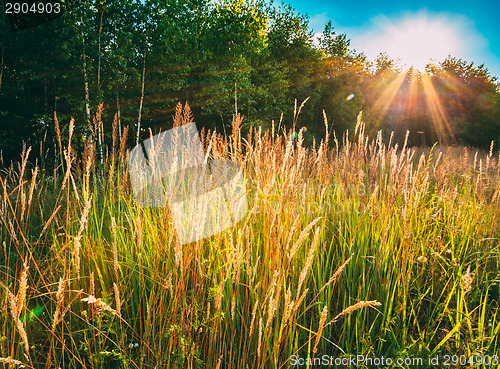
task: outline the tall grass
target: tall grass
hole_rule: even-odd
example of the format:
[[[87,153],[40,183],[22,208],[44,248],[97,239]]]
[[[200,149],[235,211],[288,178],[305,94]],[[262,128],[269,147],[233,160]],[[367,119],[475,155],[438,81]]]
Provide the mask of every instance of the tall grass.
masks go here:
[[[114,120],[112,147],[107,147],[102,167],[95,138],[89,137],[83,157],[76,157],[70,141],[74,122],[69,123],[69,137],[61,137],[57,120],[56,162],[53,171],[30,162],[30,148],[25,148],[20,162],[0,173],[0,299],[0,362],[35,368],[289,368],[291,355],[313,358],[323,355],[418,356],[441,354],[495,354],[499,347],[499,295],[500,167],[492,152],[482,153],[460,148],[435,147],[423,150],[383,143],[381,134],[372,140],[365,136],[361,115],[355,130],[340,140],[327,134],[318,146],[304,148],[301,134],[294,140],[288,131],[272,132],[252,128],[246,137],[241,137],[241,117],[235,117],[231,137],[203,131],[201,137],[210,158],[236,160],[245,170],[250,212],[232,228],[204,240],[181,246],[175,232],[168,208],[141,208],[134,202],[127,173],[125,137],[118,138]],[[176,126],[190,113],[179,105],[174,118]],[[102,123],[99,109],[92,126],[94,133]],[[42,157],[48,149],[41,143]]]

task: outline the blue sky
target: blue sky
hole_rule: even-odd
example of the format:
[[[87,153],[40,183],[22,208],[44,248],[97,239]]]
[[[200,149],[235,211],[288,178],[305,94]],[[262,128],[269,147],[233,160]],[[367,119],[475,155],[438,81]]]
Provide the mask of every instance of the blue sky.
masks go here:
[[[339,1],[327,0],[285,0],[301,13],[307,13],[310,17],[310,26],[315,33],[321,32],[330,19],[337,33],[346,33],[351,42],[351,46],[359,52],[365,52],[369,58],[374,58],[379,51],[387,51],[391,57],[397,57],[397,46],[405,43],[394,44],[387,50],[382,50],[399,32],[402,27],[408,31],[412,24],[420,24],[424,30],[442,37],[443,44],[434,46],[444,52],[450,51],[456,56],[475,64],[484,64],[493,76],[500,76],[500,2],[479,0],[467,1],[454,0],[401,2],[376,0]],[[410,48],[415,49],[415,40],[411,40],[405,44]],[[420,23],[412,22],[412,19],[421,19]],[[431,35],[430,40],[435,39]]]

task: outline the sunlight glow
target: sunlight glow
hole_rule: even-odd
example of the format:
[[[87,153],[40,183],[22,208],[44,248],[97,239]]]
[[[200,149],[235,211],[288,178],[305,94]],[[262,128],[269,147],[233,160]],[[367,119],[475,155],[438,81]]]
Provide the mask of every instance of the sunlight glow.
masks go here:
[[[460,48],[460,41],[454,33],[453,29],[438,19],[432,20],[422,17],[408,19],[399,25],[390,26],[391,33],[387,33],[388,37],[386,47],[389,55],[394,55],[401,58],[402,62],[409,67],[414,66],[416,69],[423,70],[428,62],[432,59],[439,61],[443,60],[450,54],[455,54]]]
[[[398,92],[405,79],[405,74],[401,73],[393,80],[389,84],[383,91],[383,92],[378,98],[375,102],[374,106],[374,110],[377,117],[377,121],[381,121],[393,103]]]
[[[436,130],[439,141],[447,144],[456,143],[456,140],[452,130],[442,102],[439,97],[434,87],[427,74],[422,74],[422,84],[427,105],[431,114],[432,122]]]
[[[439,14],[433,14],[424,11],[417,13],[410,13],[395,19],[390,20],[386,17],[377,18],[378,28],[377,34],[371,33],[365,43],[369,43],[367,54],[371,54],[370,49],[386,52],[391,59],[399,59],[400,63],[407,68],[413,67],[418,70],[423,71],[426,65],[433,60],[438,62],[443,60],[449,55],[460,55],[467,45],[464,45],[464,39],[461,34],[460,26],[462,22],[455,21]]]

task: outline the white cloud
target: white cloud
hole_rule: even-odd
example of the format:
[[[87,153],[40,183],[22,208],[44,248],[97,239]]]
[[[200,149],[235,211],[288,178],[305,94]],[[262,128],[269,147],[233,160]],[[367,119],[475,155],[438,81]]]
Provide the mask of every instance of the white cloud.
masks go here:
[[[392,58],[396,59],[400,57],[407,63],[416,63],[420,67],[431,58],[441,62],[448,54],[470,61],[475,61],[488,47],[488,41],[477,30],[473,21],[462,15],[441,12],[436,14],[425,10],[417,12],[407,12],[389,17],[381,15],[374,18],[367,24],[360,27],[350,28],[345,31],[351,40],[351,45],[358,53],[363,52],[373,61],[380,52],[385,52]]]
[[[323,31],[326,24],[330,21],[330,17],[329,17],[327,12],[323,12],[323,13],[316,14],[310,17],[309,26],[314,32],[321,32]]]
[[[319,32],[316,32],[313,36],[313,42],[312,40],[313,45],[318,46],[319,46],[319,40],[323,37],[323,33]]]

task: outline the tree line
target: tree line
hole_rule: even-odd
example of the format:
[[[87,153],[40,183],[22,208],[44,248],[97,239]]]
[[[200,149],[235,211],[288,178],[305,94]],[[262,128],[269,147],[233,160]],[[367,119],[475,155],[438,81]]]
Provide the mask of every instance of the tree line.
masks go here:
[[[100,0],[64,3],[66,10],[63,15],[45,24],[15,32],[11,31],[6,17],[0,18],[0,148],[5,159],[17,158],[24,141],[33,146],[45,138],[54,139],[54,111],[65,130],[71,117],[75,118],[74,147],[81,151],[92,130],[92,118],[102,101],[103,107],[102,143],[111,140],[112,121],[116,115],[120,132],[128,125],[130,144],[149,136],[149,130],[156,132],[170,128],[172,115],[178,101],[188,102],[199,126],[223,131],[228,130],[235,114],[244,115],[244,127],[261,126],[266,129],[282,120],[285,127],[291,128],[293,124],[307,127],[306,142],[321,139],[325,135],[324,114],[328,119],[330,128],[339,135],[354,128],[358,114],[362,109],[369,132],[382,130],[387,140],[394,130],[393,140],[402,140],[410,129],[409,145],[431,145],[435,142],[488,147],[492,140],[500,141],[500,96],[497,82],[483,65],[478,66],[450,56],[439,64],[428,65],[426,73],[411,70],[404,71],[383,53],[373,63],[362,53],[352,49],[347,35],[337,33],[330,23],[326,24],[321,39],[315,41],[309,26],[309,18],[286,4],[276,5],[260,0],[145,0]],[[298,120],[294,122],[295,103],[307,100]]]

